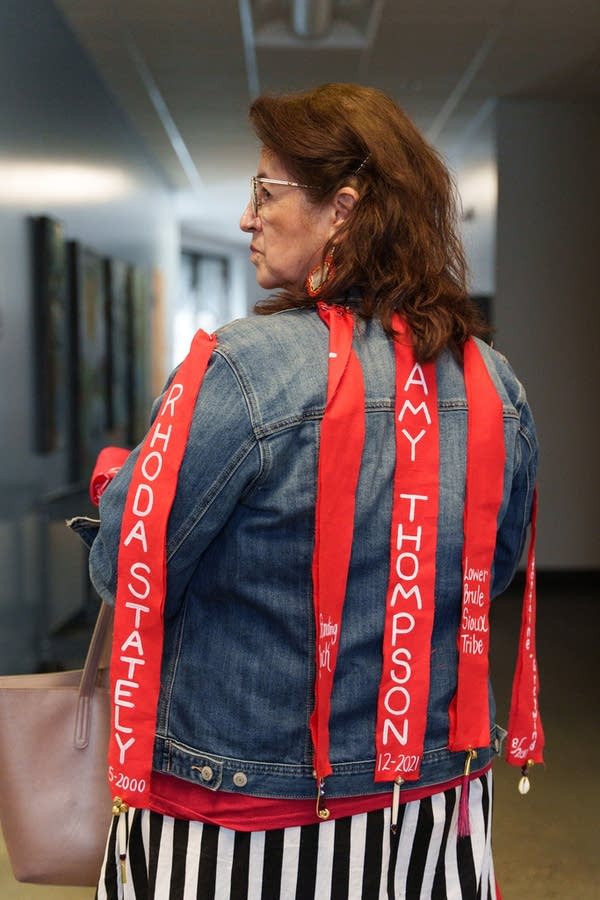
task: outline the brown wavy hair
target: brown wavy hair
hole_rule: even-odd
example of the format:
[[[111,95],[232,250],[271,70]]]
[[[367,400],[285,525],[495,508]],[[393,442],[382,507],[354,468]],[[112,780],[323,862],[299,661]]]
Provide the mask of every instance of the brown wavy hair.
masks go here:
[[[416,356],[421,362],[434,358],[446,346],[458,355],[470,334],[482,335],[487,331],[474,303],[469,298],[466,285],[466,264],[457,226],[457,207],[453,183],[441,158],[392,99],[377,89],[351,84],[327,84],[313,90],[281,95],[263,95],[253,102],[248,116],[263,147],[275,154],[295,181],[311,186],[305,191],[315,205],[329,201],[344,184],[355,187],[360,197],[341,229],[323,249],[323,258],[334,250],[335,272],[324,284],[318,299],[341,303],[357,303],[357,314],[366,319],[377,317],[389,334],[393,334],[392,315],[400,311],[411,327]],[[316,300],[298,290],[284,290],[255,305],[256,313],[267,314],[291,307],[314,306]]]

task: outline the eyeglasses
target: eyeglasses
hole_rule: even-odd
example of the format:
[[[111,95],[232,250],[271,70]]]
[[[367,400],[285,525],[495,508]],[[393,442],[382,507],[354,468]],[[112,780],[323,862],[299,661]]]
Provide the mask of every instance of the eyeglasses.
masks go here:
[[[276,179],[256,176],[251,176],[251,204],[253,215],[256,217],[262,204],[264,201],[259,198],[259,190],[258,185],[266,183],[293,187],[304,188],[311,187],[308,185]]]
[[[259,198],[259,184],[272,184],[309,189],[310,185],[303,184],[282,180],[256,176],[251,176],[251,206],[254,217],[258,215],[260,207],[264,201]],[[354,172],[352,174],[357,176],[369,160],[371,154],[369,153]]]

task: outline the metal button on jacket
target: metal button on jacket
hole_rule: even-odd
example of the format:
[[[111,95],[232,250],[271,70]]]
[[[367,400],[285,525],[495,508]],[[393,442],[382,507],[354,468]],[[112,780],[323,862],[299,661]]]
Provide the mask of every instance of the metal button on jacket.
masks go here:
[[[202,767],[200,774],[203,780],[206,781],[210,781],[213,777],[213,771],[211,767],[207,765]]]
[[[238,787],[242,787],[246,786],[248,778],[244,772],[238,771],[233,776],[233,783]]]

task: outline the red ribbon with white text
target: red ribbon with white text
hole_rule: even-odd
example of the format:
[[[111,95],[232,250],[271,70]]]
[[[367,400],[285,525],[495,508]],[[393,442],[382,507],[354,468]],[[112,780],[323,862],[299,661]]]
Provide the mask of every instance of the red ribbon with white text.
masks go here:
[[[112,716],[109,744],[109,781],[112,789],[126,803],[138,807],[148,806],[163,646],[163,616],[166,588],[166,530],[197,397],[210,357],[216,345],[215,337],[200,331],[195,335],[189,354],[179,368],[165,395],[160,409],[140,449],[132,475],[122,519],[118,556],[118,570],[111,669]]]
[[[489,614],[492,567],[495,549],[499,511],[503,495],[505,452],[502,402],[475,342],[471,339],[464,345],[464,372],[467,407],[467,456],[464,517],[463,574],[461,617],[458,635],[458,675],[457,690],[449,709],[450,720],[449,749],[471,751],[478,747],[488,746],[490,741],[488,656],[489,652]]]
[[[420,364],[415,361],[410,335],[403,321],[396,315],[392,327],[402,336],[394,342],[396,373],[395,408],[395,435],[396,457],[393,490],[390,575],[387,594],[383,650],[383,663],[377,708],[375,781],[414,780],[419,779],[426,725],[430,674],[430,647],[435,605],[435,585],[439,484],[439,428],[435,362]]]
[[[326,405],[320,432],[317,480],[317,493],[313,563],[313,599],[316,630],[316,659],[315,702],[310,721],[310,728],[314,750],[315,776],[319,784],[332,770],[329,758],[329,724],[331,696],[341,633],[341,623],[353,537],[355,500],[365,434],[364,389],[361,365],[352,349],[354,316],[345,308],[320,302],[316,305],[318,313],[329,329],[328,379]],[[328,812],[320,808],[319,815],[327,819]]]
[[[520,766],[525,770],[530,765],[543,762],[543,750],[545,739],[538,705],[539,687],[539,676],[536,655],[536,584],[535,551],[537,516],[537,489],[534,496],[531,520],[531,529],[523,604],[518,657],[513,681],[507,740],[506,759],[510,764]]]

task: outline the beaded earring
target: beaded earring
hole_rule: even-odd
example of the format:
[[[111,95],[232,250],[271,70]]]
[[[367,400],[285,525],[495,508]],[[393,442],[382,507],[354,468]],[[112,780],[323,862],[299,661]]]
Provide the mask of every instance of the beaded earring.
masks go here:
[[[326,255],[323,264],[319,264],[312,269],[306,276],[305,287],[308,294],[312,299],[318,297],[328,279],[334,276],[336,268],[333,258],[333,253],[331,252]]]

